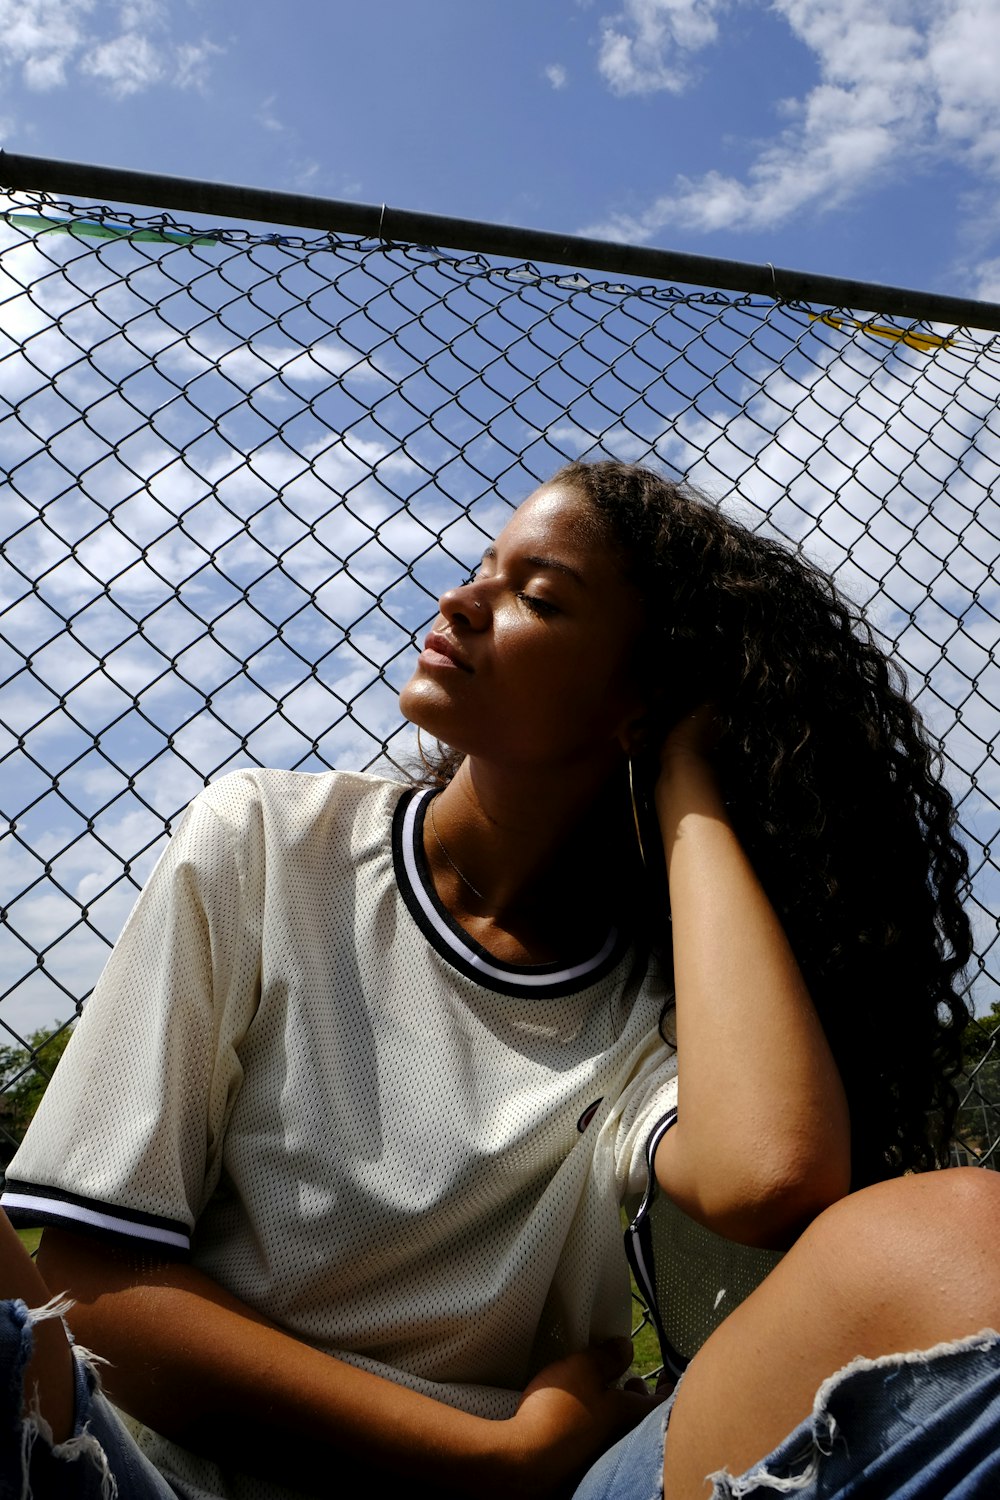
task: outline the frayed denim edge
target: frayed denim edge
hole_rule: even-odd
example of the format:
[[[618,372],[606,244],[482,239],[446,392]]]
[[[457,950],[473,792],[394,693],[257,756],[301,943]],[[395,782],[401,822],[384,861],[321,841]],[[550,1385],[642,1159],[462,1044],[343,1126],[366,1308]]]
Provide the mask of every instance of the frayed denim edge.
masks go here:
[[[768,1457],[739,1476],[732,1476],[727,1468],[708,1475],[705,1479],[713,1484],[712,1500],[741,1500],[759,1490],[793,1493],[804,1488],[816,1479],[821,1458],[831,1453],[836,1435],[836,1421],[825,1408],[836,1387],[854,1373],[886,1367],[929,1363],[941,1356],[978,1349],[985,1350],[1000,1339],[1000,1333],[988,1328],[961,1339],[942,1342],[928,1349],[907,1351],[871,1358],[857,1356],[821,1384],[816,1395],[811,1416],[814,1455],[801,1473],[786,1477],[767,1473]]]
[[[53,1457],[64,1462],[92,1462],[100,1484],[100,1500],[118,1500],[118,1486],[101,1442],[91,1434],[86,1423],[71,1437],[58,1444],[54,1443],[50,1425],[39,1412],[37,1388],[29,1396],[25,1393],[26,1414],[21,1419],[21,1500],[32,1500],[30,1468],[32,1452],[39,1438],[49,1446]],[[81,1384],[93,1389],[100,1388],[96,1365],[107,1362],[74,1343],[64,1317],[74,1302],[60,1293],[38,1308],[30,1309],[22,1302],[15,1303],[11,1311],[21,1316],[20,1372],[25,1369],[33,1352],[32,1328],[37,1324],[56,1317],[61,1320],[77,1366],[75,1384],[78,1408]]]

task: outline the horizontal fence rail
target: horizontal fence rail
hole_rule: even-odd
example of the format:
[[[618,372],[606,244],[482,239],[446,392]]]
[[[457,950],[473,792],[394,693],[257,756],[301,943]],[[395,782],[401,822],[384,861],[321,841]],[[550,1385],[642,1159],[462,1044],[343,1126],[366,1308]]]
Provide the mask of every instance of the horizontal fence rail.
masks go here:
[[[912,320],[926,319],[986,330],[1000,331],[1000,304],[801,272],[772,265],[755,265],[640,246],[414,212],[385,205],[373,205],[37,158],[0,151],[0,182],[10,186],[90,196],[112,201],[218,215],[230,218],[336,232],[381,241],[469,250],[482,255],[516,258],[653,280],[660,286],[671,282],[810,303],[877,311]]]
[[[465,575],[512,507],[567,459],[605,457],[655,463],[807,553],[834,574],[887,640],[943,753],[972,863],[975,1026],[956,1157],[996,1167],[1000,1150],[999,774],[997,766],[1000,447],[1000,311],[982,304],[486,226],[1,155],[0,165],[0,445],[4,479],[0,628],[4,978],[0,994],[0,1163],[10,1152],[143,881],[183,807],[205,782],[241,765],[399,769],[415,754],[395,701],[441,590]],[[208,224],[175,221],[165,210],[212,216]]]

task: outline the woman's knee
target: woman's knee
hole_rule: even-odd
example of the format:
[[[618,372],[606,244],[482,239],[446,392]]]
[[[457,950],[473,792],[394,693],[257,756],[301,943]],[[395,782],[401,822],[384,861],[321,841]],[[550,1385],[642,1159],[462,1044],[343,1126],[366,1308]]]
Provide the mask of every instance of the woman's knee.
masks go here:
[[[838,1201],[815,1220],[808,1234],[833,1248],[873,1242],[896,1254],[902,1240],[906,1246],[925,1246],[928,1241],[966,1245],[983,1242],[994,1248],[1000,1223],[1000,1174],[979,1168],[960,1167],[890,1179],[860,1190]]]
[[[800,1256],[822,1266],[854,1303],[871,1301],[878,1311],[910,1307],[915,1324],[925,1319],[928,1330],[948,1318],[978,1326],[1000,1326],[1000,1175],[980,1168],[956,1168],[888,1180],[851,1194],[817,1217],[796,1248]]]
[[[846,1197],[818,1216],[762,1285],[712,1334],[682,1383],[668,1438],[668,1497],[703,1494],[699,1476],[726,1463],[736,1472],[763,1456],[808,1414],[821,1382],[859,1355],[874,1359],[948,1344],[989,1328],[1000,1329],[1000,1176],[980,1169],[958,1169],[889,1180]],[[753,1351],[754,1379],[747,1381],[747,1351]]]

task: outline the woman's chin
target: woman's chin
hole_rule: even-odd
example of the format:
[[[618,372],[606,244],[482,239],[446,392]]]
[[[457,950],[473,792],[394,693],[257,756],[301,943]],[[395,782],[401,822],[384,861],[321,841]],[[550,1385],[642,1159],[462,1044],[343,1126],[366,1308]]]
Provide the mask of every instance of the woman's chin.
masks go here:
[[[434,685],[414,676],[399,693],[398,703],[401,714],[417,729],[426,734],[449,743],[445,721],[449,716],[442,711],[442,705],[435,702]]]
[[[416,727],[429,731],[429,726],[425,721],[427,717],[427,705],[418,685],[411,679],[402,689],[398,698],[399,709],[404,718]]]

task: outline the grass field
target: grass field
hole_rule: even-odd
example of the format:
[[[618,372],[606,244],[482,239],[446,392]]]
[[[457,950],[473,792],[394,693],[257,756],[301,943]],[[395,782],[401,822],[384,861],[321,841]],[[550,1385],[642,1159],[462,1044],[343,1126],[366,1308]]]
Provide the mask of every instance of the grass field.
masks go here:
[[[652,1324],[646,1324],[634,1338],[633,1368],[644,1376],[661,1365],[661,1357],[657,1335]]]

